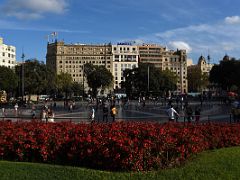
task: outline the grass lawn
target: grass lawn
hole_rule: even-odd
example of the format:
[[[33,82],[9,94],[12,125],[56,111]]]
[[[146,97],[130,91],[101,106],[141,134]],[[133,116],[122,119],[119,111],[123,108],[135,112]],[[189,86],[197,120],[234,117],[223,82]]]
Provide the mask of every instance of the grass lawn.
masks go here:
[[[0,161],[0,179],[3,180],[8,179],[27,180],[42,179],[40,180],[63,179],[75,180],[78,179],[94,179],[92,180],[101,179],[165,179],[169,180],[170,179],[187,179],[185,180],[194,179],[201,179],[205,180],[222,179],[226,180],[229,179],[240,179],[240,147],[235,147],[233,148],[227,148],[205,152],[200,154],[193,158],[193,160],[189,160],[183,167],[177,168],[152,172],[138,173],[116,173],[93,170],[83,168],[62,166],[42,164],[32,163],[22,163],[14,162]]]

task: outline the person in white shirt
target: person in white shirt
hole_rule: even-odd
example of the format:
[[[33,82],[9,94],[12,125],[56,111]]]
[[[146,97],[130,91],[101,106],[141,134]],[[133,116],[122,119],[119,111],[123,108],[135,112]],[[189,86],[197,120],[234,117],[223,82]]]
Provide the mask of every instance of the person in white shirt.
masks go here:
[[[174,109],[172,105],[171,105],[169,109],[167,111],[169,119],[169,121],[173,122],[175,119],[175,115],[179,116],[179,115],[175,109]]]
[[[15,115],[18,115],[18,104],[16,103],[14,107],[15,111]]]

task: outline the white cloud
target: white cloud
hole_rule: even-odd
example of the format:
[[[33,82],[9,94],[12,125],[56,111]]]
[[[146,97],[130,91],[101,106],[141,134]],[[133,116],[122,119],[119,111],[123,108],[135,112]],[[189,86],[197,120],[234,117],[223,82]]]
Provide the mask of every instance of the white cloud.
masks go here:
[[[174,49],[185,50],[187,51],[187,53],[191,52],[192,49],[188,43],[181,41],[171,41],[170,43],[169,41],[169,46]]]
[[[170,29],[166,31],[158,32],[154,34],[150,34],[137,38],[147,42],[152,42],[157,43],[161,45],[168,45],[171,50],[171,48],[186,49],[188,52],[188,56],[192,58],[195,62],[201,54],[207,56],[208,52],[209,52],[212,58],[212,62],[217,62],[227,53],[233,57],[240,58],[240,51],[239,53],[240,46],[239,41],[240,43],[240,32],[239,34],[240,26],[240,22],[238,25],[236,16],[235,18],[231,19],[232,25],[226,25],[226,19],[230,22],[228,17],[215,23],[208,24],[204,24],[192,25],[184,27],[174,29]]]
[[[232,16],[230,17],[226,17],[225,19],[225,23],[228,24],[240,24],[240,16]]]
[[[51,13],[60,14],[65,12],[67,8],[68,4],[67,4],[66,0],[18,0],[8,0],[5,4],[1,6],[0,10],[2,11],[2,15],[6,15],[10,17],[15,17],[19,19],[35,19],[43,17],[45,13]]]

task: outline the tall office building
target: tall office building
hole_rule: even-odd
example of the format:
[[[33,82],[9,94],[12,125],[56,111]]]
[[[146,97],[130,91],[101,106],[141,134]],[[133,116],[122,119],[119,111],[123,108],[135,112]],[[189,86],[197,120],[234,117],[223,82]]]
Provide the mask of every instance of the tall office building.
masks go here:
[[[167,70],[167,69],[175,73],[178,77],[177,88],[178,93],[186,93],[188,92],[187,73],[187,59],[186,50],[179,50],[175,51],[171,50],[167,50],[166,48],[156,44],[144,44],[140,46],[138,46],[140,59],[140,62],[147,63],[153,63],[156,68],[160,68],[162,70]]]
[[[13,45],[8,45],[4,44],[3,40],[4,39],[0,37],[0,66],[5,66],[10,68],[14,68],[16,64],[16,47],[12,46]]]

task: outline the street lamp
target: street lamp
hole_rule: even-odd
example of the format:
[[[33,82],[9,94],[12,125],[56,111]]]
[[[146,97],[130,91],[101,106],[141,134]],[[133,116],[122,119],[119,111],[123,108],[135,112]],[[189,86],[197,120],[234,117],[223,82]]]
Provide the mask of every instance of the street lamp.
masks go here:
[[[82,98],[84,98],[84,65],[83,63],[82,68],[83,73],[82,75],[83,77],[82,76],[83,80],[83,91]]]
[[[22,101],[24,101],[24,61],[25,55],[23,52],[21,57],[22,59]]]
[[[149,64],[148,66],[148,94],[149,92],[149,85],[150,81],[149,80],[150,80],[149,73]]]

